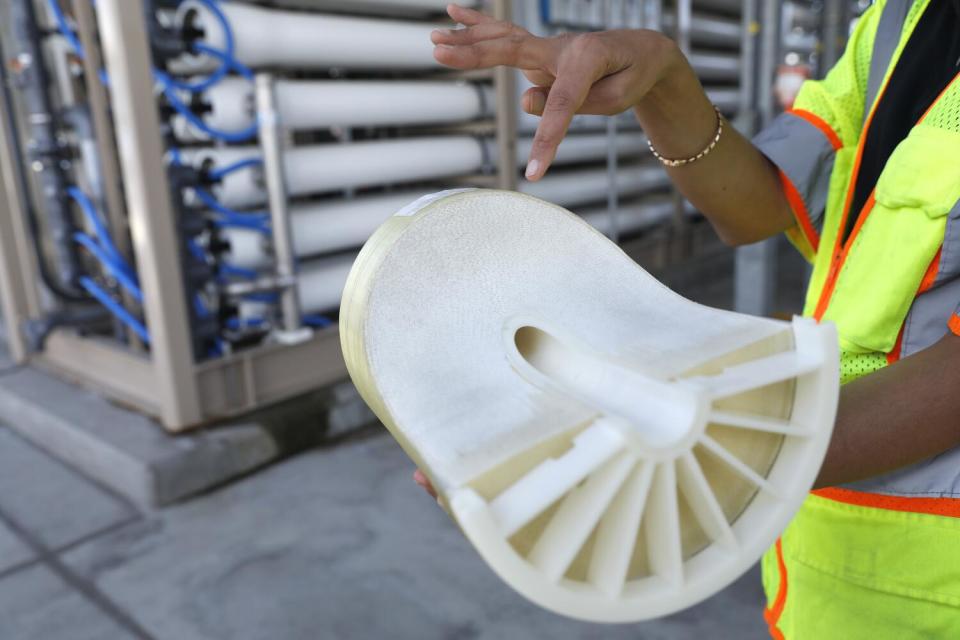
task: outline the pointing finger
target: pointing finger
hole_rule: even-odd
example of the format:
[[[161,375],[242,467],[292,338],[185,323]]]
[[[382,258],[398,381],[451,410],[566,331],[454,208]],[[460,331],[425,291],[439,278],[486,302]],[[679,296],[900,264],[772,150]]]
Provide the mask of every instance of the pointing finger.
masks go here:
[[[565,135],[572,119],[586,98],[592,85],[602,74],[603,69],[592,56],[584,54],[572,56],[566,64],[558,70],[556,81],[550,89],[543,106],[543,114],[534,139],[526,172],[526,177],[531,180],[537,180],[542,177],[554,159],[558,147]]]

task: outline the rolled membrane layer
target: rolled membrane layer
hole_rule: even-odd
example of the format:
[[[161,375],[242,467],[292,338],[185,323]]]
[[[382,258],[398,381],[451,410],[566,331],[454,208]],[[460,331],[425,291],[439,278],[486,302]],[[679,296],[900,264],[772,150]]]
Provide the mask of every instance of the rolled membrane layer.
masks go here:
[[[460,190],[427,196],[390,218],[368,241],[350,271],[341,306],[341,341],[348,369],[364,398],[437,489],[455,520],[483,558],[509,585],[536,603],[567,616],[605,622],[636,621],[675,612],[707,598],[748,570],[787,524],[813,483],[831,435],[839,388],[835,329],[800,318],[788,323],[712,309],[687,301],[660,284],[593,228],[560,207],[512,191]]]

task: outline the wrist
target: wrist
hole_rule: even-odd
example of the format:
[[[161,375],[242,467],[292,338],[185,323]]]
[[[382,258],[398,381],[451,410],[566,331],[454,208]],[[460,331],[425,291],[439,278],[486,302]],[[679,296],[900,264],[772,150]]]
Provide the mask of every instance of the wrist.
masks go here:
[[[700,151],[715,133],[717,126],[717,120],[715,108],[707,97],[694,70],[680,49],[673,41],[667,40],[662,55],[663,64],[657,80],[648,92],[633,107],[635,115],[651,142],[667,157],[684,157]]]
[[[632,106],[637,110],[644,111],[654,108],[666,106],[677,101],[678,97],[689,91],[692,83],[699,85],[699,81],[696,76],[686,57],[675,41],[657,32],[657,37],[652,46],[652,50],[646,54],[649,60],[659,60],[658,69],[653,83],[649,88]]]

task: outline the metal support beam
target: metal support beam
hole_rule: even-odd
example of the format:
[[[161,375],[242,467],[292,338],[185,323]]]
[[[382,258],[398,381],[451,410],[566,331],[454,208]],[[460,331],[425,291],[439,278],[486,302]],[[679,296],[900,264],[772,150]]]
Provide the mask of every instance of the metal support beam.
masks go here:
[[[846,41],[845,16],[845,6],[849,0],[824,0],[821,30],[821,38],[823,45],[823,51],[818,67],[817,77],[823,77],[838,61]]]
[[[72,6],[77,28],[77,33],[84,51],[83,64],[86,96],[92,121],[97,147],[98,173],[102,176],[103,202],[111,238],[121,254],[129,261],[133,261],[122,191],[122,184],[116,152],[115,135],[109,109],[109,98],[105,86],[101,81],[102,57],[96,33],[96,22],[92,3],[86,0],[73,0]],[[130,347],[141,352],[145,347],[133,331],[126,331],[126,338]],[[123,290],[121,296],[125,308],[134,312],[138,304],[128,291]]]
[[[776,71],[780,62],[781,55],[782,31],[782,12],[781,3],[776,0],[762,0],[759,61],[758,68],[757,94],[758,108],[761,118],[761,124],[765,125],[772,121],[776,115],[777,109],[773,88]]]
[[[296,280],[296,258],[289,212],[289,198],[284,170],[285,134],[277,109],[274,78],[271,74],[261,73],[256,76],[255,85],[256,107],[271,221],[272,243],[277,280],[291,282],[282,290],[280,309],[281,313],[280,324],[284,333],[291,338],[302,331],[301,308]]]
[[[778,236],[759,243],[739,248],[736,252],[734,290],[734,309],[739,312],[757,315],[770,315],[773,310],[777,272]],[[762,0],[762,21],[757,84],[757,95],[758,109],[762,125],[768,124],[776,115],[776,105],[773,92],[774,75],[780,58],[782,34],[781,8],[779,0]]]
[[[19,148],[12,120],[12,109],[3,68],[0,68],[0,310],[5,320],[7,346],[14,361],[18,363],[26,362],[28,355],[27,345],[20,331],[23,322],[32,317],[37,317],[42,309],[36,285],[38,273],[31,250],[30,231],[26,221],[27,209],[26,195],[22,188],[24,183],[21,163],[15,151]]]
[[[494,70],[494,85],[496,93],[496,131],[498,148],[497,187],[506,190],[516,190],[518,179],[518,168],[516,158],[517,122],[518,118],[517,71],[501,65]],[[512,0],[495,0],[493,4],[494,17],[499,20],[513,20]]]
[[[760,30],[758,19],[758,0],[742,0],[741,47],[740,101],[738,117],[738,129],[744,134],[754,134],[757,122],[756,104],[757,96],[756,90],[758,61],[757,50],[757,37]]]
[[[23,261],[17,246],[15,223],[15,218],[22,214],[21,195],[8,177],[15,169],[8,144],[11,132],[7,122],[4,106],[0,100],[0,239],[0,310],[5,321],[5,340],[11,356],[16,363],[24,363],[28,355],[27,345],[20,331],[23,322],[29,318],[27,293],[28,285],[22,278],[21,265]]]
[[[156,374],[155,394],[161,407],[161,418],[168,428],[178,430],[201,421],[201,406],[194,376],[194,360],[185,288],[180,259],[181,243],[164,163],[159,114],[153,91],[152,62],[142,0],[97,0],[97,17],[106,66],[111,82],[111,96],[132,241],[139,276],[145,296],[144,309],[151,340],[152,363]]]
[[[606,121],[607,147],[607,156],[606,160],[608,184],[607,212],[610,222],[608,237],[614,242],[619,244],[620,238],[619,211],[619,191],[617,187],[618,163],[618,150],[616,145],[617,127],[616,117],[609,117]]]

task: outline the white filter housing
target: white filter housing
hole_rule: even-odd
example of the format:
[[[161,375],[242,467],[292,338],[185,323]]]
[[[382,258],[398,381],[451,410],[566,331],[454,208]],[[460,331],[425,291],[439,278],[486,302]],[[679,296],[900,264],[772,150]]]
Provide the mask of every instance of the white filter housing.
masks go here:
[[[521,192],[566,207],[572,207],[606,200],[611,189],[610,177],[606,168],[587,169],[552,171],[536,182],[521,181],[518,188]],[[615,187],[620,196],[625,197],[643,192],[666,187],[670,184],[668,175],[659,164],[623,167],[614,174]]]
[[[342,0],[275,0],[275,3],[282,6],[286,5],[319,10],[325,10],[359,12],[392,13],[402,14],[443,13],[448,3],[447,0],[350,0],[346,2]],[[462,6],[473,6],[475,2],[462,2]]]
[[[356,257],[356,252],[313,260],[301,266],[298,275],[298,290],[302,309],[304,313],[315,313],[335,311],[339,304],[349,272]]]
[[[284,158],[287,186],[290,195],[297,196],[347,189],[434,179],[478,172],[483,167],[485,141],[469,136],[430,136],[425,137],[349,143],[300,146],[289,149]],[[250,168],[227,175],[221,183],[211,189],[224,206],[235,208],[255,207],[264,204],[267,198],[260,169]],[[244,158],[259,157],[259,149],[255,147],[230,147],[184,154],[184,159],[194,165],[201,165],[207,162],[216,167]]]
[[[430,195],[390,218],[365,245],[351,271],[341,305],[341,339],[348,370],[364,398],[438,490],[446,507],[480,554],[509,585],[533,601],[563,615],[603,622],[637,621],[678,611],[710,596],[748,570],[788,523],[813,483],[830,439],[839,391],[837,341],[834,326],[801,319],[788,323],[712,309],[684,300],[655,280],[597,231],[560,207],[509,191],[463,190]]]
[[[293,229],[293,243],[297,257],[302,259],[359,247],[368,239],[381,224],[423,193],[414,191],[403,191],[384,195],[364,196],[348,199],[334,199],[292,206],[290,212]],[[224,256],[231,265],[252,269],[262,268],[270,264],[269,239],[259,231],[229,227],[220,232],[231,246]],[[617,231],[621,234],[629,234],[658,225],[674,215],[675,203],[670,196],[656,197],[645,198],[642,202],[619,207],[616,216]],[[612,219],[608,209],[604,206],[587,209],[580,213],[581,217],[604,234],[612,233]],[[334,303],[339,303],[339,290]],[[688,214],[694,209],[688,205]]]
[[[405,126],[469,121],[490,115],[495,100],[490,86],[448,81],[281,80],[276,83],[277,107],[281,124],[292,131],[336,127]],[[207,125],[223,131],[242,131],[254,124],[253,84],[242,78],[226,78],[204,93],[203,98],[211,109],[201,116]],[[207,135],[190,126],[181,115],[173,119],[177,139],[190,141],[210,139]]]
[[[361,246],[383,222],[410,202],[420,196],[422,192],[403,191],[393,194],[366,196],[349,199],[334,199],[292,206],[290,212],[295,252],[298,257],[307,257]],[[247,268],[257,268],[268,264],[267,239],[261,232],[240,228],[225,228],[220,231],[231,246],[226,259],[234,265]]]
[[[553,165],[571,164],[584,162],[606,160],[611,145],[618,157],[629,157],[647,154],[649,150],[646,136],[639,132],[622,132],[614,136],[612,146],[608,134],[572,134],[564,138],[559,147]],[[517,160],[523,167],[532,151],[533,137],[522,137],[517,140],[516,147],[516,154]]]
[[[616,228],[619,234],[629,234],[654,227],[664,223],[675,214],[676,204],[671,196],[647,196],[640,202],[619,206],[615,214],[616,220]],[[611,214],[606,206],[587,208],[577,212],[583,220],[605,235],[611,234],[614,228]],[[685,203],[685,215],[693,215],[696,211],[692,205]]]
[[[430,32],[438,26],[429,23],[270,9],[237,2],[224,2],[219,5],[229,22],[235,42],[235,57],[240,63],[254,68],[271,67],[306,69],[341,68],[382,71],[388,69],[407,70],[436,68],[440,66],[434,59]],[[177,23],[182,26],[189,24],[203,33],[202,42],[223,51],[226,44],[226,35],[220,22],[205,5],[195,0],[186,0],[177,11]],[[211,62],[204,56],[195,57],[187,56],[182,60],[189,68],[191,61],[198,69],[209,68]]]
[[[495,146],[486,141],[468,136],[432,136],[417,138],[294,147],[286,152],[285,162],[289,192],[295,197],[329,191],[435,179],[475,173],[483,167],[485,153],[490,153],[493,162]],[[574,206],[606,199],[611,186],[606,168],[553,171],[536,183],[521,181],[519,190],[564,206]],[[261,168],[251,167],[227,175],[221,183],[212,187],[213,194],[226,206],[239,209],[262,206],[267,200]],[[668,186],[670,180],[659,164],[623,166],[615,173],[616,190],[623,196]],[[238,160],[261,157],[259,147],[234,146],[199,150],[183,150],[182,159],[194,167],[221,168]],[[559,165],[606,157],[606,137],[599,135],[577,135],[568,137],[560,147],[555,163]],[[644,139],[636,134],[617,135],[617,148],[624,158],[646,152]],[[518,159],[524,163],[529,149],[522,140],[519,144]]]

